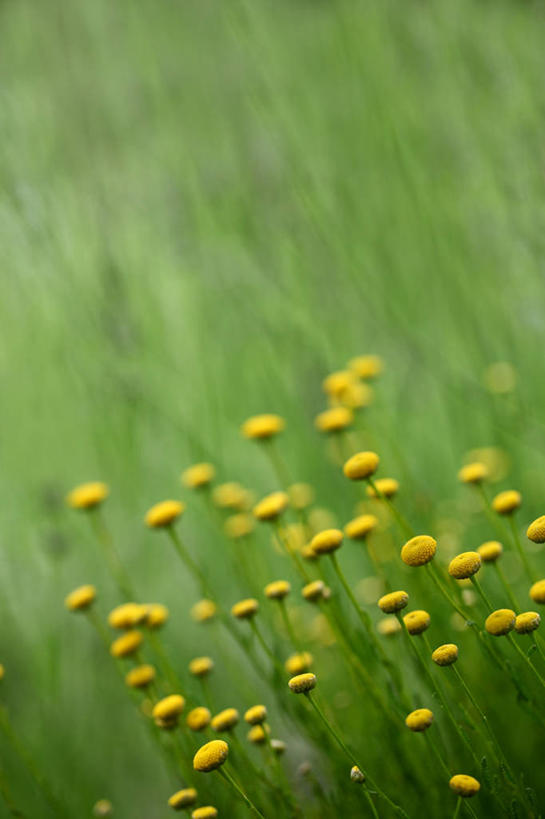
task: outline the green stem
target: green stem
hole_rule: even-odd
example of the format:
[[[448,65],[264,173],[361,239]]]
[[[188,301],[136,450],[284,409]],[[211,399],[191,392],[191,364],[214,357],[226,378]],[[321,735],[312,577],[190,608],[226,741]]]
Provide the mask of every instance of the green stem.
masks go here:
[[[545,679],[541,675],[536,668],[532,663],[527,655],[521,648],[517,642],[513,637],[513,635],[509,633],[507,636],[510,642],[515,648],[524,661],[533,672],[544,689],[545,689]]]
[[[545,653],[542,645],[540,641],[536,636],[534,632],[530,632],[530,638],[533,643],[536,647],[536,649],[543,661],[545,662]]]
[[[117,551],[114,545],[112,537],[104,521],[99,506],[91,511],[89,516],[94,533],[102,549],[104,557],[110,572],[123,598],[127,600],[135,599],[135,594],[130,581]]]
[[[401,513],[397,509],[390,499],[383,494],[378,488],[372,477],[367,477],[367,482],[372,488],[376,494],[376,496],[385,502],[396,520],[400,528],[406,537],[410,539],[415,536],[415,533],[411,526]]]
[[[168,658],[159,635],[153,629],[148,629],[147,636],[150,644],[159,661],[162,672],[167,679],[172,690],[178,692],[182,690],[182,685]]]
[[[190,572],[197,581],[200,587],[201,596],[211,598],[211,593],[203,573],[200,568],[191,556],[173,525],[171,525],[165,528],[178,554]]]
[[[265,819],[264,815],[263,815],[245,793],[235,780],[224,767],[218,769],[222,776],[242,799],[249,809],[250,811]]]
[[[274,521],[274,526],[278,537],[281,543],[294,564],[298,573],[303,579],[305,583],[309,583],[311,579],[304,566],[301,558],[297,550],[292,548],[288,538],[284,537],[283,529],[279,520],[278,519]]]
[[[526,553],[523,548],[520,539],[519,533],[516,525],[514,513],[509,516],[509,523],[514,543],[531,584],[535,583],[538,579],[537,575],[531,566]]]
[[[284,599],[279,599],[278,602],[284,624],[290,640],[294,649],[300,653],[302,650],[302,642],[298,638],[294,631]]]
[[[515,611],[520,611],[520,607],[514,594],[512,590],[498,561],[496,560],[493,564],[494,568],[496,572],[500,582],[512,606]]]
[[[270,439],[262,441],[264,451],[266,452],[276,477],[282,489],[287,490],[291,482],[291,480],[288,469],[277,447],[276,442],[272,437]]]
[[[273,664],[281,676],[285,678],[285,669],[269,647],[263,637],[254,619],[250,618],[249,622],[252,630],[259,643],[264,651],[271,660]]]
[[[453,819],[458,819],[461,810],[462,802],[462,797],[458,796],[455,809],[453,816]]]
[[[376,819],[380,819],[380,818],[371,796],[367,787],[363,783],[364,793],[367,801],[369,805],[372,816]]]
[[[494,609],[492,605],[486,595],[480,583],[474,574],[470,579],[473,586],[474,586],[489,612],[492,612]]]

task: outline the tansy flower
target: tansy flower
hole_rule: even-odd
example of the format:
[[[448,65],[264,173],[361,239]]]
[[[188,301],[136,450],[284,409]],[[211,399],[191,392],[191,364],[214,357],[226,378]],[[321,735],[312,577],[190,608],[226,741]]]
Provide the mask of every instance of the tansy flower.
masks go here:
[[[440,666],[448,666],[457,661],[459,652],[456,644],[448,643],[450,644],[443,644],[433,651],[432,656],[433,662]]]
[[[212,464],[208,463],[198,463],[188,468],[182,473],[181,480],[183,485],[191,489],[197,489],[209,485],[215,476],[215,470]]]
[[[115,607],[108,615],[108,622],[111,627],[117,629],[131,629],[145,621],[148,614],[148,609],[145,605],[129,602]]]
[[[474,462],[466,465],[461,468],[458,474],[458,478],[460,482],[468,484],[479,484],[487,478],[488,478],[488,470],[485,464],[478,462]]]
[[[343,468],[344,473],[346,477],[352,480],[360,480],[367,479],[376,472],[380,460],[378,455],[371,451],[364,451],[356,454],[346,461]]]
[[[419,535],[412,538],[404,544],[401,550],[401,557],[404,563],[412,567],[416,567],[424,565],[432,560],[436,552],[437,547],[437,543],[435,539],[428,535]]]
[[[394,497],[399,490],[399,482],[393,478],[382,478],[375,481],[375,486],[368,486],[366,490],[367,495],[372,498],[377,498],[381,496],[388,498]]]
[[[185,510],[185,504],[180,501],[172,500],[166,500],[156,504],[147,511],[145,518],[145,522],[148,527],[153,528],[160,528],[169,526],[173,524],[175,520],[181,516]]]
[[[402,617],[409,634],[416,635],[423,633],[430,626],[430,616],[425,610],[413,610]]]
[[[197,799],[197,791],[193,788],[185,788],[178,791],[171,796],[168,800],[168,805],[175,810],[182,810],[194,804]]]
[[[545,578],[534,583],[530,589],[529,593],[532,600],[537,603],[544,604],[545,602]]]
[[[379,521],[375,515],[369,514],[364,514],[357,517],[346,524],[344,528],[344,532],[347,537],[354,540],[365,539],[377,526]]]
[[[0,664],[0,681],[4,678],[5,674],[5,669],[3,665],[4,664]]]
[[[352,410],[344,406],[336,406],[323,411],[316,416],[315,421],[315,427],[320,431],[326,433],[336,433],[348,428],[353,422],[354,418]]]
[[[200,747],[193,758],[193,767],[196,771],[203,772],[209,772],[215,770],[223,765],[227,758],[229,751],[229,746],[224,740],[213,740]]]
[[[501,555],[503,551],[502,544],[498,541],[488,541],[479,546],[477,550],[483,562],[495,562]]]
[[[289,680],[288,685],[291,691],[295,693],[306,693],[313,689],[316,685],[317,679],[313,673],[303,673],[293,677]]]
[[[310,484],[300,482],[290,485],[287,491],[290,504],[294,509],[302,510],[311,505],[314,499],[314,489]]]
[[[129,687],[138,689],[147,687],[156,678],[156,672],[154,666],[147,664],[143,664],[132,669],[125,675],[125,682]]]
[[[378,621],[377,625],[377,629],[381,635],[386,636],[393,636],[401,630],[401,626],[399,622],[395,616],[388,616]]]
[[[105,483],[96,481],[82,484],[75,487],[67,496],[66,501],[69,506],[75,509],[82,510],[89,510],[94,508],[101,504],[108,496],[109,492],[109,487]]]
[[[365,776],[358,766],[356,765],[351,767],[350,776],[351,781],[357,784],[362,784],[365,780]]]
[[[287,672],[292,676],[297,676],[309,670],[313,663],[313,657],[309,652],[303,651],[304,652],[299,652],[292,655],[285,661],[285,667]]]
[[[278,415],[272,414],[262,414],[248,418],[242,425],[241,429],[242,435],[248,439],[255,439],[260,440],[269,439],[277,435],[285,429],[285,422],[283,418]]]
[[[112,815],[113,811],[113,806],[110,800],[106,799],[99,799],[93,807],[93,815],[96,817],[107,817]]]
[[[530,633],[539,627],[541,618],[538,612],[529,611],[520,614],[516,616],[515,625],[515,629],[517,633],[522,634]]]
[[[481,567],[482,563],[481,557],[479,553],[474,551],[468,551],[460,554],[453,558],[449,564],[448,569],[449,574],[454,578],[459,579],[465,579],[470,577],[477,573]]]
[[[463,774],[457,774],[452,777],[449,782],[450,788],[458,795],[466,798],[474,796],[480,789],[480,784],[477,779],[471,776]]]
[[[354,373],[348,370],[344,370],[331,373],[323,381],[322,386],[325,393],[332,398],[340,399],[344,391],[352,385],[355,381],[355,377]]]
[[[315,602],[324,598],[325,585],[322,580],[315,580],[305,585],[301,592],[304,599],[310,602]]]
[[[517,509],[520,507],[522,500],[521,494],[515,490],[506,490],[495,496],[492,501],[492,507],[499,515],[510,515]]]
[[[169,616],[169,611],[167,607],[162,604],[155,603],[146,605],[147,612],[145,621],[148,628],[153,629],[158,629],[166,622]]]
[[[485,627],[487,632],[495,636],[501,636],[507,634],[514,628],[516,620],[515,612],[509,609],[500,609],[491,613],[487,618],[485,622]]]
[[[185,704],[185,699],[182,695],[174,694],[166,697],[157,702],[153,708],[152,713],[153,718],[164,721],[171,721],[176,720],[183,711]]]
[[[92,585],[83,585],[72,591],[65,599],[65,605],[68,610],[73,611],[82,611],[87,609],[92,605],[96,598],[96,588]]]
[[[337,550],[342,545],[343,535],[342,531],[337,529],[328,529],[316,534],[311,541],[311,547],[314,553],[318,555],[329,554]]]
[[[278,756],[284,753],[286,749],[286,743],[279,739],[272,738],[270,742],[273,750]]]
[[[245,489],[237,482],[227,482],[214,487],[212,494],[212,498],[215,505],[221,508],[228,509],[240,509],[245,500]]]
[[[231,612],[233,616],[239,619],[249,619],[256,615],[259,608],[259,604],[257,600],[253,598],[249,598],[240,601],[233,605]]]
[[[406,725],[412,732],[422,732],[428,729],[431,725],[434,719],[434,716],[432,711],[426,708],[421,708],[409,713],[405,720]]]
[[[261,521],[271,521],[276,519],[284,512],[288,505],[289,501],[288,495],[285,492],[277,491],[263,498],[253,509],[253,513],[256,518]]]
[[[355,357],[350,360],[348,365],[350,370],[359,378],[366,380],[376,378],[383,370],[384,365],[381,356],[369,354]]]
[[[378,602],[378,605],[383,612],[390,614],[400,611],[407,606],[409,598],[408,594],[404,591],[400,590],[389,593],[381,597]]]
[[[186,723],[189,729],[195,732],[198,732],[203,730],[210,724],[212,716],[210,711],[207,707],[199,706],[194,708],[187,714]]]
[[[545,515],[539,517],[530,524],[527,530],[527,538],[536,543],[545,543]]]
[[[191,819],[214,819],[218,816],[218,812],[216,808],[212,806],[203,806],[194,810],[191,815]]]
[[[278,580],[267,584],[264,590],[266,596],[270,599],[283,599],[291,592],[291,586],[289,582],[284,580]]]
[[[247,735],[247,739],[251,742],[255,744],[262,744],[266,742],[267,736],[270,732],[270,728],[266,725],[256,724],[248,731]]]
[[[244,718],[247,723],[251,725],[257,725],[262,723],[266,720],[267,716],[267,711],[266,706],[262,705],[255,705],[248,709],[245,713]]]
[[[310,542],[302,547],[301,551],[301,555],[304,560],[311,562],[318,560],[318,555],[314,551]]]
[[[135,630],[131,630],[122,635],[112,642],[110,646],[110,652],[113,657],[118,658],[129,656],[137,651],[141,645],[143,638],[141,632]]]
[[[207,656],[197,657],[191,660],[189,664],[189,672],[195,676],[200,677],[208,675],[212,670],[214,666],[213,660]]]
[[[236,514],[229,516],[224,523],[224,532],[229,538],[235,540],[249,535],[254,530],[254,521],[252,517],[246,513],[241,512]]]
[[[239,713],[237,709],[233,708],[227,708],[212,717],[211,724],[212,729],[217,732],[229,731],[239,723]]]
[[[212,600],[206,599],[202,599],[192,606],[190,614],[193,620],[197,622],[204,622],[213,619],[217,611],[216,605]]]
[[[374,399],[374,391],[368,384],[360,382],[356,382],[347,386],[340,395],[338,400],[340,400],[344,406],[354,410],[365,408],[371,405]]]

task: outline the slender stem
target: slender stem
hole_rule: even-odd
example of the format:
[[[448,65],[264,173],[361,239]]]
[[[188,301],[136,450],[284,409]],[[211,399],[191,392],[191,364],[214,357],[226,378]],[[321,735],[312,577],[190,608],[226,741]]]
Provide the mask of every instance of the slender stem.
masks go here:
[[[532,663],[527,655],[521,648],[516,640],[514,639],[512,634],[508,634],[507,636],[509,640],[519,654],[525,662],[534,673],[537,678],[544,689],[545,689],[545,679],[541,675],[536,668]]]
[[[122,597],[128,600],[135,598],[135,594],[130,581],[114,544],[111,534],[104,521],[99,506],[89,512],[90,522],[96,537],[102,549],[104,557],[113,578],[117,585]]]
[[[223,767],[217,769],[223,777],[238,794],[246,804],[250,811],[265,819],[264,815],[263,815],[245,793],[228,771]]]
[[[485,593],[480,583],[474,574],[470,579],[473,586],[474,586],[489,612],[492,612],[494,609],[488,598]]]
[[[433,753],[438,761],[439,765],[444,771],[446,776],[450,779],[451,773],[440,752],[434,740],[433,740],[429,730],[425,730],[424,735],[426,741],[431,748]]]
[[[458,796],[455,809],[453,816],[453,819],[458,819],[461,810],[462,802],[462,797]]]
[[[166,530],[177,552],[184,563],[199,584],[201,593],[203,597],[211,597],[210,589],[203,573],[200,568],[191,556],[173,525],[169,525]]]
[[[271,438],[262,441],[263,448],[266,453],[276,477],[281,487],[285,490],[290,486],[291,480],[288,468],[279,451],[275,440]]]
[[[379,815],[373,801],[368,789],[364,784],[363,786],[366,799],[369,805],[372,816],[376,819],[380,819]]]
[[[370,485],[376,494],[376,496],[386,503],[402,531],[409,539],[414,537],[415,533],[408,521],[405,518],[397,509],[391,500],[379,490],[375,482],[372,477],[366,479],[368,484]]]
[[[296,651],[300,652],[302,649],[302,644],[295,632],[289,616],[286,604],[284,599],[279,599],[278,602],[284,624],[290,640]]]
[[[536,582],[538,578],[537,575],[531,566],[527,555],[522,546],[518,530],[517,528],[514,513],[509,516],[509,523],[514,543],[524,567],[524,568],[529,579],[532,584]]]
[[[252,630],[259,643],[264,651],[271,660],[273,664],[281,676],[285,677],[285,670],[281,663],[269,647],[263,637],[263,636],[254,619],[250,618],[249,622]]]
[[[97,632],[106,649],[109,654],[110,645],[111,641],[108,632],[93,605],[85,610],[85,615]]]
[[[539,653],[543,661],[545,662],[545,653],[542,645],[540,641],[536,636],[534,632],[530,632],[530,638],[533,643],[536,647],[537,652]]]
[[[162,672],[167,679],[170,686],[174,691],[182,691],[182,685],[166,654],[160,635],[154,629],[148,629],[147,636],[150,644],[159,661]]]
[[[273,523],[278,537],[281,543],[292,560],[295,566],[297,571],[306,583],[310,583],[310,578],[304,566],[301,558],[297,550],[292,548],[288,538],[284,536],[284,533],[280,522],[277,518]]]
[[[443,585],[438,576],[437,570],[432,561],[431,563],[425,564],[425,568],[428,574],[431,578],[440,592],[460,616],[467,622],[471,622],[471,621],[467,614],[450,595]]]
[[[506,578],[502,568],[497,560],[492,563],[502,586],[512,606],[515,611],[519,611],[520,607],[514,594]]]

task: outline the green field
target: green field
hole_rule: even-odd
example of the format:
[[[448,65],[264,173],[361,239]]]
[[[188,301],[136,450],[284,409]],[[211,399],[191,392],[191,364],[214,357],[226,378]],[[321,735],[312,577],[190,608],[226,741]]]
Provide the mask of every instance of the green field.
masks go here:
[[[168,819],[167,799],[177,786],[115,673],[114,665],[88,623],[64,610],[65,594],[83,582],[97,585],[101,618],[120,600],[84,516],[65,508],[64,495],[78,482],[104,479],[112,490],[103,512],[141,601],[163,601],[172,614],[163,636],[174,666],[196,696],[186,665],[197,653],[215,656],[211,691],[218,708],[266,702],[275,734],[288,743],[284,763],[305,817],[366,816],[369,810],[336,748],[313,743],[299,727],[285,682],[266,686],[233,640],[191,622],[188,611],[200,594],[164,536],[145,529],[143,515],[158,499],[181,497],[189,504],[180,529],[225,608],[250,593],[204,501],[180,486],[179,473],[195,460],[215,463],[219,481],[237,480],[260,496],[281,487],[258,447],[240,438],[239,425],[252,413],[278,412],[288,423],[279,445],[294,480],[310,482],[338,526],[352,517],[357,497],[312,422],[326,404],[321,380],[357,354],[377,353],[386,361],[374,404],[363,414],[354,443],[381,453],[381,474],[400,478],[399,507],[417,531],[438,536],[440,562],[496,536],[470,491],[455,478],[469,449],[497,446],[507,453],[506,472],[490,492],[517,487],[523,494],[519,530],[545,511],[545,384],[541,379],[545,341],[544,4],[534,1],[396,3],[391,0],[235,0],[231,2],[7,0],[0,5],[1,136],[0,239],[2,250],[0,304],[0,524],[1,700],[27,749],[64,804],[64,817],[85,819],[100,796],[112,800],[118,819]],[[465,670],[511,760],[545,805],[539,766],[545,750],[542,727],[517,707],[514,691],[485,659],[470,635],[453,631],[447,604],[397,557],[403,538],[392,524],[385,557],[393,588],[408,588],[413,607],[431,610],[431,643],[459,642]],[[321,702],[329,704],[346,740],[364,755],[371,774],[412,816],[451,817],[456,803],[421,737],[406,732],[405,745],[430,775],[429,804],[404,782],[379,719],[337,660],[336,647],[312,646]],[[0,762],[10,795],[26,819],[53,818],[40,792],[0,733]],[[256,530],[255,563],[292,582],[294,609],[308,626],[314,610],[300,600],[293,569],[261,524]],[[478,817],[504,816],[483,779],[445,725],[442,730],[448,764],[480,778],[483,792],[471,802]],[[357,584],[373,570],[359,544],[347,543],[340,555],[344,569],[375,622],[381,613]],[[421,704],[440,711],[397,637],[385,647],[406,672]],[[221,817],[249,816],[218,777],[205,783]],[[506,393],[488,390],[485,373],[493,362],[510,362],[517,379]],[[506,537],[505,568],[518,596],[529,608],[528,585]],[[355,646],[360,638],[356,617],[331,574],[334,603],[340,605]],[[263,599],[263,630],[283,661],[287,650]],[[327,796],[318,799],[296,770],[309,759]],[[512,662],[544,711],[543,691],[513,653]],[[507,604],[493,576],[483,571],[483,582],[498,607]],[[531,544],[530,559],[543,577],[545,555]],[[272,801],[268,818],[285,814]],[[485,619],[476,599],[475,620]]]

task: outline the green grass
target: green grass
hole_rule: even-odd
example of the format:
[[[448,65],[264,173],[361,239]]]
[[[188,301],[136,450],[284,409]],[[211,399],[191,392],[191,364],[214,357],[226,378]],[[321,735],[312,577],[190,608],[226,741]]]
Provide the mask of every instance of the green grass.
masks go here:
[[[432,532],[466,508],[454,475],[466,450],[497,444],[508,449],[512,466],[507,483],[524,491],[524,522],[542,513],[545,387],[541,375],[545,341],[543,267],[545,232],[543,3],[536,2],[303,2],[173,2],[19,0],[0,7],[0,100],[3,128],[0,162],[0,236],[3,270],[0,307],[1,657],[7,672],[1,693],[28,745],[65,797],[72,816],[84,817],[102,794],[114,799],[117,817],[164,817],[172,786],[91,631],[63,611],[64,594],[80,582],[96,582],[104,612],[118,601],[83,522],[62,508],[63,493],[81,479],[102,478],[113,487],[107,513],[121,552],[144,598],[167,602],[174,616],[166,635],[179,669],[202,647],[201,632],[186,620],[195,589],[177,569],[168,544],[146,532],[141,521],[149,504],[179,492],[178,475],[185,465],[203,457],[217,464],[221,479],[239,479],[261,494],[277,487],[265,464],[239,436],[238,424],[253,411],[278,411],[289,419],[284,448],[293,476],[314,483],[320,503],[334,509],[341,523],[351,514],[353,498],[320,446],[311,421],[324,404],[319,384],[326,373],[360,352],[379,352],[388,362],[376,405],[369,414],[386,471],[403,479],[402,507],[417,528]],[[192,502],[184,527],[209,568],[226,605],[237,599],[234,575],[217,554],[226,548],[207,528],[203,508]],[[484,368],[498,359],[512,362],[518,373],[517,391],[508,397],[490,396],[481,385]],[[49,817],[31,784],[0,746],[14,794],[31,817]],[[524,723],[512,736],[513,748],[526,765],[544,746]],[[460,549],[473,547],[491,532],[469,514],[457,536]],[[284,722],[294,767],[308,753]],[[225,706],[237,700],[236,675],[224,681]],[[352,553],[351,577],[355,581],[363,571]]]

